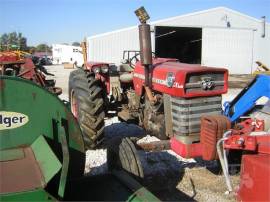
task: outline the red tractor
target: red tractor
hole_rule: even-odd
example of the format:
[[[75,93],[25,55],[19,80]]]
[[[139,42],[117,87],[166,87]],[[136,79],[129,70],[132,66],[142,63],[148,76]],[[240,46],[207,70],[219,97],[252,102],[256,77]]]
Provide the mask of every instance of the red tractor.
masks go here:
[[[221,95],[227,92],[228,82],[228,73],[227,69],[202,66],[198,64],[186,64],[172,58],[155,58],[151,50],[150,25],[146,24],[147,17],[142,11],[137,12],[142,23],[139,27],[140,47],[141,51],[136,52],[132,51],[126,51],[124,55],[128,56],[124,62],[119,66],[106,63],[86,62],[83,67],[72,72],[69,78],[69,94],[72,111],[79,121],[84,137],[87,148],[93,148],[103,139],[104,123],[104,118],[107,112],[112,109],[118,112],[120,119],[127,121],[137,121],[139,125],[145,129],[147,133],[164,140],[173,138],[183,146],[183,156],[187,156],[190,145],[199,141],[200,127],[200,119],[203,115],[210,114],[221,114],[222,108]],[[85,61],[87,61],[86,52],[86,43],[82,43]]]

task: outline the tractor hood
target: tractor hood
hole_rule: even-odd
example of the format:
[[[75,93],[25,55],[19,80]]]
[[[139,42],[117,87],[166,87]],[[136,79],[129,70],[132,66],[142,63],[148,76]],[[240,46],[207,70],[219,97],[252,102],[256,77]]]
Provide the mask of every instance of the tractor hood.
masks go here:
[[[191,97],[207,96],[211,96],[223,94],[227,92],[228,84],[228,70],[224,68],[217,68],[202,66],[198,64],[191,64],[181,63],[176,60],[178,59],[157,58],[153,60],[152,83],[152,89],[159,92],[168,94],[172,96]],[[135,90],[138,94],[142,94],[142,88],[144,84],[144,67],[138,62],[134,70],[134,84]]]

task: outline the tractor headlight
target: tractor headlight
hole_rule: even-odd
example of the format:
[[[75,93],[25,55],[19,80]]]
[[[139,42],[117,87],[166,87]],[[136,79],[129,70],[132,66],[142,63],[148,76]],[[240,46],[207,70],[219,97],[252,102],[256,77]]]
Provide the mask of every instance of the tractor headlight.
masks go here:
[[[97,74],[101,72],[101,71],[100,67],[94,67],[93,70],[94,73]]]
[[[107,74],[109,69],[108,65],[103,65],[105,66],[101,66],[101,72],[105,74],[106,72]]]
[[[167,87],[171,87],[169,88],[173,87],[175,81],[175,77],[174,73],[170,72],[168,73],[167,74],[166,83]]]

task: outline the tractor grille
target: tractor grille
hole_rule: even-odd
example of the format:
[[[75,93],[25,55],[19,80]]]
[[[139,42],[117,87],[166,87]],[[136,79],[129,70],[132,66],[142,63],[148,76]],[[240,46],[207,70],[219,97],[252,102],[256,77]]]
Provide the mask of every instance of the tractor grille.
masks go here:
[[[171,99],[171,107],[172,127],[172,131],[174,135],[179,135],[183,136],[192,134],[196,134],[200,132],[200,119],[203,115],[210,114],[214,115],[221,114],[222,107],[221,102],[221,96],[208,97],[204,97],[188,99],[176,97],[171,96],[170,101]]]
[[[187,75],[185,86],[185,92],[188,93],[197,92],[201,91],[205,92],[205,90],[222,90],[224,89],[224,73],[205,73],[197,74],[199,73],[193,74],[193,73]],[[208,88],[204,89],[202,83],[206,81],[211,82],[209,89]]]

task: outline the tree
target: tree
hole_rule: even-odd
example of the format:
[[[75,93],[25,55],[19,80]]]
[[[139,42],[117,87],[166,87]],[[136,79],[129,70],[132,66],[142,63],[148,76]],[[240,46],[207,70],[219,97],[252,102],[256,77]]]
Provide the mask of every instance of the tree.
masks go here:
[[[34,54],[32,53],[36,52],[36,47],[32,46],[30,46],[28,47],[28,51],[30,54]]]
[[[1,51],[6,50],[7,50],[8,44],[8,34],[4,33],[0,38],[0,47]]]
[[[20,50],[24,50],[24,51],[28,50],[27,44],[27,40],[25,36],[24,38],[22,35],[22,33],[20,33],[18,34],[17,43],[18,45]]]
[[[20,33],[14,32],[10,32],[12,33],[5,33],[1,35],[0,40],[0,49],[3,50],[21,50],[26,51],[28,50],[27,43],[27,38],[25,37],[23,37],[22,33],[18,32]]]
[[[74,42],[73,41],[72,46],[80,46],[80,43],[78,42]]]
[[[37,44],[35,51],[38,52],[51,52],[51,47],[50,47],[46,44],[39,44],[38,46]]]

